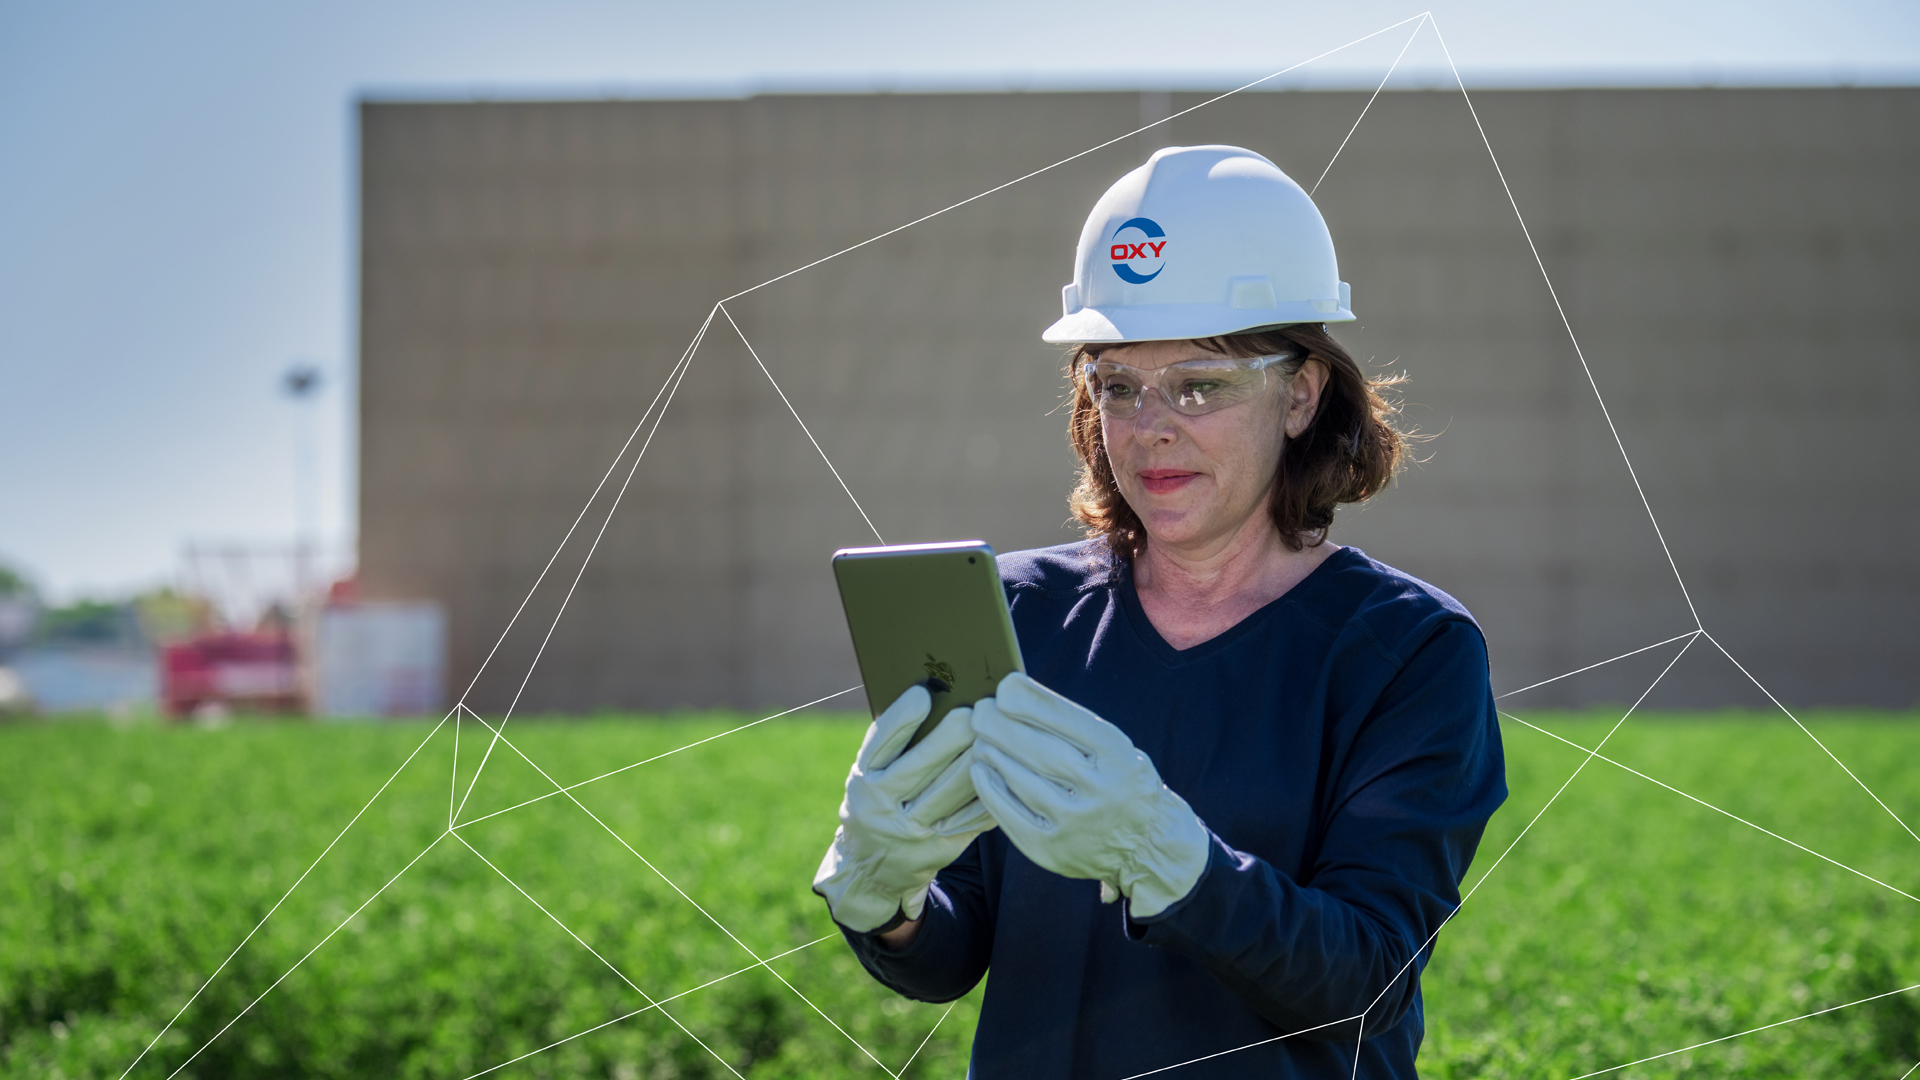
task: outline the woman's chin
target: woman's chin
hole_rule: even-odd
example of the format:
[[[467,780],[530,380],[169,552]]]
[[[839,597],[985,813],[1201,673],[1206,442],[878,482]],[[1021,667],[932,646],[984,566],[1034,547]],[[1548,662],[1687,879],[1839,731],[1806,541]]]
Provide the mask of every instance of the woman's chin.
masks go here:
[[[1150,541],[1173,547],[1181,547],[1202,540],[1206,531],[1203,515],[1192,510],[1167,508],[1150,510],[1140,515],[1142,523]]]

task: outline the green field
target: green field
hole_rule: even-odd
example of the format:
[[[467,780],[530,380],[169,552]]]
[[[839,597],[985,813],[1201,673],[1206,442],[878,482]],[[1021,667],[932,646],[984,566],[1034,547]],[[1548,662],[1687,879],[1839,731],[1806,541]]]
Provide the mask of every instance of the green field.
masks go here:
[[[454,726],[237,724],[218,730],[71,723],[0,726],[0,1077],[117,1077],[417,745],[426,745],[132,1074],[165,1078],[211,1039],[181,1077],[404,1076],[464,1078],[625,1014],[643,1011],[490,1075],[645,1078],[727,1076],[716,1055],[751,1077],[883,1076],[861,1047],[909,1077],[962,1077],[979,993],[948,1010],[894,999],[863,976],[808,889],[862,725],[846,717],[784,718],[679,753],[557,796],[445,833],[450,802],[485,751],[486,732],[470,721],[459,732],[460,776],[453,772]],[[1591,761],[1444,932],[1426,979],[1429,1026],[1423,1076],[1570,1078],[1920,982],[1920,906],[1896,893],[1599,760]],[[1607,755],[1904,891],[1920,895],[1920,845],[1796,727],[1773,716],[1636,716],[1607,743]],[[1881,1077],[1897,1080],[1920,1058],[1920,990],[1636,1065],[1609,1076]],[[555,780],[568,785],[728,729],[739,718],[702,716],[648,721],[515,722],[508,737]],[[1920,821],[1920,725],[1903,718],[1819,716],[1810,728],[1906,821]],[[1513,797],[1492,824],[1471,877],[1477,882],[1586,754],[1511,721],[1505,726]],[[504,745],[496,749],[461,818],[466,822],[554,789]],[[1583,746],[1602,737],[1616,714],[1527,718]],[[341,930],[217,1039],[226,1023],[342,922]],[[358,915],[355,908],[418,855],[418,861]],[[556,918],[640,988],[636,990],[555,922]]]

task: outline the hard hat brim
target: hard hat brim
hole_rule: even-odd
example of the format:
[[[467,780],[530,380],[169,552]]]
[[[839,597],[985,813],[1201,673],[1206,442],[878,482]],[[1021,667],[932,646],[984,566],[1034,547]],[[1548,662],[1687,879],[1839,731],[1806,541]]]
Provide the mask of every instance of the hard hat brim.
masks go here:
[[[1323,312],[1313,302],[1285,303],[1269,308],[1252,309],[1210,304],[1165,304],[1107,308],[1086,307],[1062,317],[1042,332],[1043,341],[1058,344],[1139,342],[1206,338],[1300,323],[1329,323],[1355,321],[1355,315],[1344,304]]]

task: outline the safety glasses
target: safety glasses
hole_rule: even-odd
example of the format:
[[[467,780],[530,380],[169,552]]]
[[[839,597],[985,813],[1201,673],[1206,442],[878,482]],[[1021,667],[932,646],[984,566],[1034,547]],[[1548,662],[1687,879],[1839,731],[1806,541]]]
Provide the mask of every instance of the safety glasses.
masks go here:
[[[1120,420],[1138,414],[1148,388],[1155,388],[1169,407],[1182,415],[1199,416],[1245,402],[1266,388],[1268,368],[1295,355],[1287,352],[1251,358],[1202,359],[1176,363],[1151,371],[1113,362],[1095,360],[1084,367],[1088,389],[1103,414]]]

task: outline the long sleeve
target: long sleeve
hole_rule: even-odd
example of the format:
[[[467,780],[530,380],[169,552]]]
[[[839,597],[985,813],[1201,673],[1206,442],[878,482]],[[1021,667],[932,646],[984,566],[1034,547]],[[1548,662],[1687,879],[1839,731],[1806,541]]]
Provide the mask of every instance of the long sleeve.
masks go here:
[[[1354,1039],[1352,1019],[1365,1011],[1368,1034],[1393,1027],[1416,1001],[1417,981],[1432,935],[1459,905],[1459,887],[1487,820],[1505,797],[1501,748],[1481,635],[1464,620],[1445,623],[1412,655],[1367,711],[1333,741],[1320,804],[1324,837],[1300,881],[1216,836],[1207,869],[1189,896],[1153,918],[1127,921],[1127,936],[1195,960],[1268,1022],[1307,1038]]]
[[[908,998],[939,1003],[954,1000],[968,993],[986,973],[993,946],[996,900],[987,885],[988,869],[984,841],[998,832],[977,838],[957,860],[939,873],[929,892],[921,926],[913,941],[900,951],[887,948],[877,935],[840,928],[864,968],[879,982]]]
[[[846,937],[871,975],[898,993],[925,1001],[951,1001],[986,981],[971,1059],[972,1075],[993,1080],[1106,1080],[1177,1068],[1182,1079],[1413,1080],[1424,1029],[1418,980],[1427,940],[1452,912],[1485,823],[1506,796],[1484,643],[1468,612],[1448,595],[1345,548],[1283,596],[1206,643],[1176,650],[1158,634],[1134,591],[1126,564],[1115,564],[1095,542],[1000,559],[1027,674],[1119,727],[1212,831],[1208,867],[1187,897],[1149,920],[1128,920],[1124,905],[1102,905],[1097,882],[1060,876],[1036,864],[994,828],[937,878],[916,941],[895,953],[867,934]],[[1357,1016],[1365,1011],[1367,1038],[1356,1043]]]

